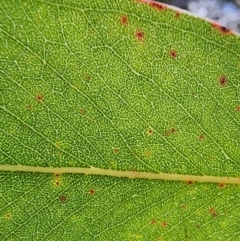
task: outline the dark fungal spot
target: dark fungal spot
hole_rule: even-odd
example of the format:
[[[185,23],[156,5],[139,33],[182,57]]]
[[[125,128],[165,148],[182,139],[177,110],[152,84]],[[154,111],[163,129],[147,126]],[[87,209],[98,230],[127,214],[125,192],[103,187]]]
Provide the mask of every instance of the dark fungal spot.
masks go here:
[[[209,212],[213,218],[217,216],[217,214],[215,208],[214,209],[213,207],[209,209]]]
[[[157,220],[156,219],[152,219],[150,222],[151,225],[153,225],[157,223]]]
[[[219,182],[218,187],[222,189],[223,188],[227,185],[224,183],[220,183]]]
[[[147,135],[152,135],[154,132],[153,128],[148,128],[147,131]]]
[[[177,52],[175,50],[171,50],[169,53],[172,58],[176,58],[177,56]]]
[[[164,228],[166,228],[168,225],[169,224],[165,221],[160,225]]]
[[[181,13],[177,11],[175,14],[175,17],[178,18],[179,18],[181,14],[179,14]]]
[[[135,36],[139,41],[143,41],[144,39],[144,32],[140,30],[138,30],[135,32]]]
[[[236,112],[240,112],[240,105],[239,105],[236,110],[238,111]]]
[[[91,76],[90,75],[86,75],[85,77],[86,81],[90,81],[91,80]]]
[[[40,95],[36,95],[36,99],[40,102],[44,101],[43,100],[43,96],[39,94]]]
[[[151,155],[151,151],[147,150],[146,149],[143,153],[143,154],[145,157],[149,157]]]
[[[166,7],[166,6],[162,4],[157,2],[153,2],[149,1],[149,5],[153,8],[159,11],[161,11],[167,8]]]
[[[54,174],[55,178],[59,178],[60,176],[60,174],[58,173],[56,173]]]
[[[176,129],[175,128],[171,128],[165,131],[165,136],[169,136],[175,133],[176,131]]]
[[[91,189],[89,191],[88,189],[88,194],[93,195],[95,194],[95,190]]]
[[[85,110],[84,109],[80,109],[80,111],[79,111],[81,115],[85,115]]]
[[[9,213],[8,212],[5,216],[5,218],[10,219],[11,218],[11,214]]]
[[[223,75],[219,77],[219,83],[221,86],[225,86],[227,84],[227,80],[225,76],[223,76]]]
[[[114,154],[120,153],[119,152],[119,148],[113,148],[113,150]]]
[[[213,27],[217,29],[222,35],[224,35],[228,34],[232,32],[231,30],[225,27],[220,25],[221,24],[215,23],[213,23],[212,26]]]
[[[128,23],[128,19],[126,15],[122,15],[120,18],[120,21],[123,26],[126,26]]]
[[[194,183],[192,182],[194,181],[190,180],[186,182],[188,186],[189,185],[192,185]]]
[[[181,205],[180,208],[181,206],[181,210],[186,210],[186,205]]]
[[[64,195],[60,195],[59,197],[59,201],[62,203],[66,202],[67,197]]]
[[[200,134],[198,138],[198,139],[202,141],[203,139],[204,141],[204,135],[202,134]]]

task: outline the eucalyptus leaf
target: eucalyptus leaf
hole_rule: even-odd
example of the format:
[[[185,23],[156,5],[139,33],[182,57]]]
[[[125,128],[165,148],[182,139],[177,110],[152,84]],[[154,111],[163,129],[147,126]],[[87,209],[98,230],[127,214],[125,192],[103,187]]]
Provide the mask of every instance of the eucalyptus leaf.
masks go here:
[[[19,1],[2,0],[0,16],[1,46],[0,77],[1,109],[0,138],[0,240],[148,240],[226,240],[240,240],[240,45],[239,35],[213,22],[197,18],[179,9],[150,1],[114,0],[77,1],[69,0],[32,1],[28,0]],[[165,173],[157,181],[151,178],[157,173]]]

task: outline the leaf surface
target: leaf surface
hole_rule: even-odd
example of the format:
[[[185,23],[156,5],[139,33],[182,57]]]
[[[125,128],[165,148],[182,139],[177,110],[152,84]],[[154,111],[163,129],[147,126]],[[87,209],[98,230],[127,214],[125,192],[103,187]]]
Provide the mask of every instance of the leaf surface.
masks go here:
[[[55,1],[15,1],[3,0],[1,6],[1,69],[0,78],[1,100],[1,151],[0,164],[48,167],[94,167],[126,171],[156,172],[240,178],[240,37],[226,29],[209,22],[198,19],[178,10],[148,1],[111,1],[107,0],[85,1],[61,0]],[[0,240],[7,240],[240,240],[240,185],[182,182],[158,180],[146,180],[78,174],[11,172],[1,171],[0,176]]]

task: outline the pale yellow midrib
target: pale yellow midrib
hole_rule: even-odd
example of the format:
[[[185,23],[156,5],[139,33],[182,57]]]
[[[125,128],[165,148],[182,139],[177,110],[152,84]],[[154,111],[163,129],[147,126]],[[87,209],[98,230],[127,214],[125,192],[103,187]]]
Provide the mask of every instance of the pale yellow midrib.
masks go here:
[[[226,177],[210,176],[184,175],[180,174],[162,173],[143,172],[133,171],[124,171],[108,169],[104,169],[92,167],[88,168],[74,167],[38,167],[34,166],[14,165],[0,165],[0,171],[9,171],[13,172],[14,171],[28,172],[51,173],[67,173],[84,174],[101,175],[117,177],[136,178],[152,179],[167,180],[177,181],[208,182],[218,183],[233,184],[240,184],[240,178],[234,177]]]

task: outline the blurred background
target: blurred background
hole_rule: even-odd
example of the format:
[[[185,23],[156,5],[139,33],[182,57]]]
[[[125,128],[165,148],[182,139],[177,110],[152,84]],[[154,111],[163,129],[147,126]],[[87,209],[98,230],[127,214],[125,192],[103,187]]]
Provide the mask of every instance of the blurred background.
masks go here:
[[[240,32],[240,0],[159,0],[157,1],[161,2],[176,6],[194,13],[200,16],[209,18],[228,28],[234,30],[232,31]]]

